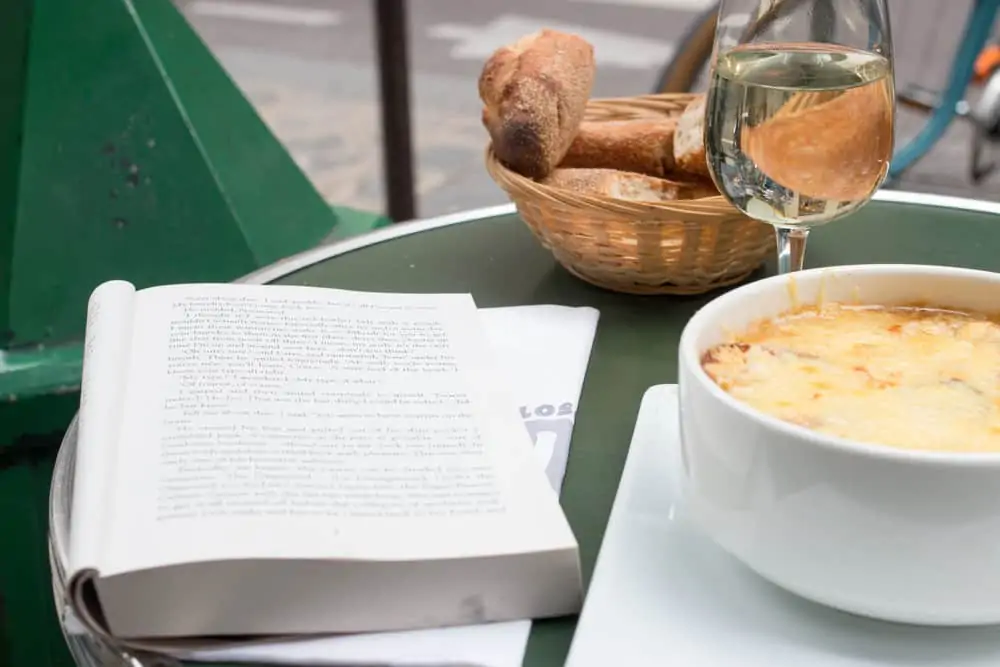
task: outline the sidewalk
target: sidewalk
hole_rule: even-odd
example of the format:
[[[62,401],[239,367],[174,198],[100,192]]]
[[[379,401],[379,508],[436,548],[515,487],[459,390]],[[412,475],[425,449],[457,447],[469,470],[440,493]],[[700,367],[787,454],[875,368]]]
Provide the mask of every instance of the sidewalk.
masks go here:
[[[491,0],[468,0],[462,3],[410,0],[410,22],[415,151],[417,159],[418,216],[430,216],[508,201],[487,175],[481,161],[487,135],[481,127],[476,80],[483,61],[494,48],[542,25],[580,32],[596,45],[599,73],[594,96],[625,95],[649,92],[675,41],[706,0],[510,0],[501,6]],[[370,210],[383,210],[383,201],[377,93],[369,4],[350,0],[268,0],[271,4],[246,0],[177,0],[182,9],[270,126],[329,201]],[[955,0],[946,6],[938,0],[891,0],[897,59],[897,85],[916,80],[930,88],[943,82],[971,0]],[[1000,200],[1000,175],[975,188],[967,177],[971,129],[957,121],[944,141],[902,180],[903,189]],[[899,111],[899,142],[915,134],[923,119],[912,112]]]

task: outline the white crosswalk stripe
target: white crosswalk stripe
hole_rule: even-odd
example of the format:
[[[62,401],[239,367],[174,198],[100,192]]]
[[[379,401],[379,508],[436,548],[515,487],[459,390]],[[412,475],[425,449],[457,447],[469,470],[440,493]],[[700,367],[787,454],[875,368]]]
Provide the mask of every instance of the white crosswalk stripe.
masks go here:
[[[473,25],[453,23],[444,23],[430,26],[426,31],[430,38],[455,41],[449,56],[454,59],[482,61],[496,49],[543,27],[577,34],[586,39],[594,46],[596,60],[599,65],[635,69],[654,69],[662,67],[674,51],[672,42],[655,40],[619,32],[510,14],[497,17],[485,25]]]
[[[266,3],[231,2],[224,0],[196,0],[187,5],[187,11],[194,15],[205,17],[233,19],[263,23],[293,25],[307,27],[326,27],[338,25],[341,21],[341,12],[326,9]]]
[[[570,0],[570,2],[578,2],[582,3],[627,6],[647,7],[676,10],[699,11],[715,4],[715,0]]]

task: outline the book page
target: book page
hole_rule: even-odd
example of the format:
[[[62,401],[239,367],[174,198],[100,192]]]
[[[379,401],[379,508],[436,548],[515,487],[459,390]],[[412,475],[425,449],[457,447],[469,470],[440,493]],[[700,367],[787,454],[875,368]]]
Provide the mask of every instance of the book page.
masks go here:
[[[532,457],[530,440],[494,369],[474,303],[468,295],[367,294],[312,288],[271,286],[205,285],[156,288],[139,294],[136,305],[136,330],[115,482],[112,537],[101,570],[106,575],[174,563],[233,558],[433,559],[562,548],[575,543],[555,496]]]

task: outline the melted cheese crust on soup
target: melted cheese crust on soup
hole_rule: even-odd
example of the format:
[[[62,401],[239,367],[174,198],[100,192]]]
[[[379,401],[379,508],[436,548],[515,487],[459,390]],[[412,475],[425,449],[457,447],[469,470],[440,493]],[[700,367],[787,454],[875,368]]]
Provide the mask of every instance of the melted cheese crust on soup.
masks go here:
[[[984,317],[936,309],[868,307],[834,304],[801,309],[758,323],[732,341],[710,349],[702,359],[704,369],[721,388],[739,400],[769,415],[822,432],[859,441],[911,449],[962,452],[1000,452],[1000,325]]]

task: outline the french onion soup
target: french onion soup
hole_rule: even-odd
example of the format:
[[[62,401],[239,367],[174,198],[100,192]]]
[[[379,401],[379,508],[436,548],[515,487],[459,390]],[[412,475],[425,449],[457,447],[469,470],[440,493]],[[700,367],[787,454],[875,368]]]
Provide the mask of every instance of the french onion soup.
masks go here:
[[[1000,452],[1000,324],[981,315],[921,307],[882,307],[826,304],[801,308],[755,323],[746,331],[708,350],[702,357],[702,366],[716,384],[735,398],[771,416],[824,433],[870,443],[910,449],[955,452]]]

